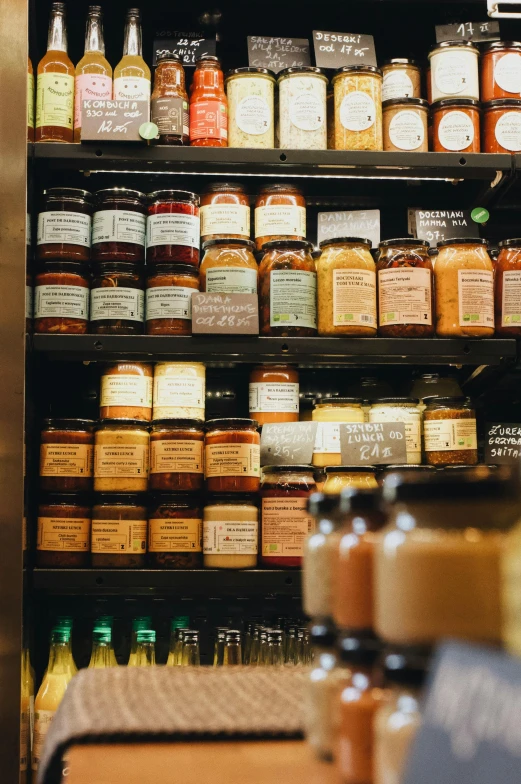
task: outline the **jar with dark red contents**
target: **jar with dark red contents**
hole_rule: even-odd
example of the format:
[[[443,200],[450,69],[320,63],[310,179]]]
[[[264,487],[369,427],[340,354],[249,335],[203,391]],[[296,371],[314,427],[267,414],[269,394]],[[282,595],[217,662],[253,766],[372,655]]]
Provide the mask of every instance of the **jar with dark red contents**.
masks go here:
[[[471,99],[448,98],[435,103],[432,108],[432,147],[435,152],[455,151],[469,153],[480,152],[480,123],[481,111],[479,102]]]
[[[41,435],[40,458],[40,486],[42,490],[62,493],[89,492],[92,488],[93,466],[94,424],[93,420],[73,419],[44,419]]]
[[[184,419],[165,419],[153,421],[150,439],[150,465],[149,490],[169,492],[191,492],[203,490],[204,481],[204,443],[205,439],[202,420]]]
[[[276,184],[262,188],[256,200],[254,216],[255,226],[255,244],[257,250],[261,250],[264,244],[273,240],[306,240],[306,202],[301,190],[295,186],[284,184]]]
[[[521,337],[521,239],[508,239],[499,242],[499,255],[495,267],[495,334],[499,337],[506,337],[517,338]]]
[[[494,99],[483,105],[484,118],[483,123],[483,152],[490,153],[516,153],[521,151],[521,99],[514,99]]]
[[[159,264],[150,268],[146,283],[146,335],[191,335],[192,295],[200,290],[198,270],[193,265],[178,264]]]
[[[90,192],[80,189],[59,187],[47,189],[43,194],[43,208],[38,215],[37,242],[37,259],[62,259],[83,262],[87,262],[90,258],[92,207],[92,197]]]
[[[34,303],[34,332],[52,334],[83,334],[87,333],[89,315],[89,278],[86,266],[74,262],[60,261],[45,261],[35,276]]]
[[[258,432],[258,424],[255,420],[243,418],[212,419],[206,423],[205,450],[205,472],[206,488],[208,492],[218,493],[222,492],[255,493],[260,489],[260,436]]]
[[[42,498],[38,509],[36,562],[38,567],[49,568],[84,568],[89,566],[90,552],[91,509],[85,497],[77,494],[60,494],[50,493]]]
[[[317,278],[315,262],[311,254],[312,243],[304,241],[288,240],[268,242],[264,246],[264,255],[259,267],[259,285],[260,329],[261,335],[272,336],[295,336],[302,337],[315,336],[317,332],[317,307],[316,298]]]
[[[419,338],[432,337],[435,331],[434,318],[434,291],[432,262],[428,252],[429,246],[427,241],[408,238],[381,241],[379,248],[380,252],[377,267],[379,305],[378,312],[378,334],[383,337],[414,337]]]
[[[146,559],[148,523],[148,512],[145,501],[146,496],[135,494],[110,494],[99,494],[92,510],[91,563],[93,568],[144,568]]]
[[[207,187],[201,198],[201,208],[200,212],[201,224],[201,242],[213,239],[228,239],[232,238],[245,239],[250,239],[250,207],[249,198],[242,185],[234,183],[215,183]]]
[[[142,262],[145,258],[146,216],[145,195],[138,191],[124,188],[111,188],[97,191],[94,195],[96,201],[92,229],[92,260],[97,261],[111,261]]]
[[[201,568],[203,563],[202,546],[202,510],[199,497],[187,494],[161,494],[153,495],[149,512],[148,541],[149,562],[152,567],[167,569],[188,569]]]
[[[199,203],[199,196],[191,192],[180,190],[161,190],[150,194],[148,198],[147,237],[147,263],[170,262],[188,263],[197,266],[199,262],[200,232]]]
[[[521,93],[521,42],[495,41],[484,46],[481,55],[481,100],[485,102],[502,98],[517,98]]]
[[[91,293],[90,330],[91,334],[144,334],[145,305],[144,279],[139,266],[122,262],[105,262],[98,265],[93,277]]]
[[[151,97],[151,121],[158,127],[158,143],[165,145],[178,145],[189,144],[189,110],[188,97],[185,85],[185,73],[179,54],[164,53],[158,56],[154,80],[154,87]]]

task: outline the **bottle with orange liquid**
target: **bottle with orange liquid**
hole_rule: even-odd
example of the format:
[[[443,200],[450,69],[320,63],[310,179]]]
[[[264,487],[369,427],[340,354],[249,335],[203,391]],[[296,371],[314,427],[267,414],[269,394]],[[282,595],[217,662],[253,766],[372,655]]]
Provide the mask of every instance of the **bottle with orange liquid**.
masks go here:
[[[112,96],[112,69],[105,57],[105,47],[103,33],[102,9],[99,5],[89,6],[86,28],[85,49],[83,57],[76,66],[75,79],[74,142],[81,142],[81,113],[83,100],[91,99],[100,100],[110,100]]]
[[[227,147],[228,131],[227,101],[224,89],[224,79],[219,58],[209,55],[205,55],[197,61],[196,68],[193,79],[190,98],[190,146]]]
[[[65,13],[65,2],[53,2],[51,12],[49,28],[47,52],[38,64],[37,76],[36,123],[35,141],[56,142],[73,142],[74,73],[74,67],[67,53],[67,37]]]

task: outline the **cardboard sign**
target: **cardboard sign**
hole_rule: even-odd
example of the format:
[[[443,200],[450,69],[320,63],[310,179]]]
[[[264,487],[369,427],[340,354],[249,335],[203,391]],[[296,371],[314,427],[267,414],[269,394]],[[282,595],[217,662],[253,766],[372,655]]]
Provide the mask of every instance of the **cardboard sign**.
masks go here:
[[[342,461],[342,465],[372,465],[403,464],[407,462],[405,434],[405,423],[366,423],[362,424],[340,423],[340,442]]]
[[[313,30],[313,38],[316,66],[324,68],[339,68],[346,65],[377,65],[373,35],[342,33],[336,33]]]
[[[485,463],[496,464],[507,464],[518,463],[521,453],[521,423],[487,423],[486,428],[485,453]]]
[[[261,466],[270,465],[306,465],[311,464],[318,423],[314,422],[295,422],[293,423],[282,423],[264,424],[262,428],[260,450]]]
[[[318,244],[323,240],[341,237],[357,237],[370,239],[373,247],[377,247],[380,241],[380,210],[361,210],[357,211],[346,211],[318,213],[318,225],[317,238]]]
[[[241,294],[193,293],[192,298],[192,334],[246,334],[259,335],[258,296],[254,294]]]
[[[141,125],[149,121],[150,109],[149,100],[94,100],[83,100],[82,112],[81,141],[137,141],[144,142],[139,133]]]
[[[471,210],[415,210],[415,225],[417,238],[427,240],[432,247],[436,247],[437,242],[450,238],[465,237],[479,237],[479,226],[471,219]]]
[[[195,66],[197,59],[205,55],[210,55],[215,56],[216,52],[216,39],[206,37],[201,33],[179,33],[175,36],[170,38],[160,38],[154,40],[153,49],[153,65],[156,66],[159,57],[163,55],[170,55],[175,54],[179,55],[184,66]]]
[[[298,66],[307,66],[311,64],[310,55],[310,45],[308,39],[255,36],[247,36],[248,54],[249,67],[263,67],[278,73],[286,68]]]
[[[500,31],[498,21],[488,21],[479,22],[468,22],[445,25],[440,25],[435,27],[436,33],[436,42],[462,40],[478,42],[501,40]]]

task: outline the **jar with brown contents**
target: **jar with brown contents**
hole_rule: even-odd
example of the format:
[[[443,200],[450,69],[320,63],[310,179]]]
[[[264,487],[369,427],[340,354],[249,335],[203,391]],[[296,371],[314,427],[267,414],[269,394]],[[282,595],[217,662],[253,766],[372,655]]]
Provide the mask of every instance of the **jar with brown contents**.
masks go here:
[[[495,266],[495,334],[499,337],[521,337],[521,239],[507,239],[499,242],[500,253]]]
[[[144,568],[147,546],[148,513],[143,496],[136,494],[103,494],[98,496],[92,511],[91,564],[93,568]]]
[[[383,81],[382,88],[382,100],[386,101],[390,99],[403,98],[421,98],[421,70],[420,66],[416,61],[405,58],[393,58],[384,62],[382,66]]]
[[[187,494],[158,494],[153,498],[149,514],[148,550],[150,564],[155,567],[169,569],[183,569],[200,568],[202,564],[202,512],[198,498]]]
[[[476,414],[469,400],[462,397],[445,398],[440,397],[426,399],[427,406],[424,413],[424,435],[426,460],[429,465],[446,466],[461,464],[472,465],[478,464]]]
[[[254,216],[255,222],[255,245],[258,252],[262,249],[264,244],[273,240],[306,240],[306,202],[301,190],[291,185],[277,184],[262,188],[256,200]]]
[[[230,492],[247,493],[258,492],[260,485],[260,436],[257,429],[259,424],[254,420],[243,418],[209,420],[206,424],[205,449],[205,471],[206,489],[210,492]]]
[[[316,335],[317,317],[316,291],[317,281],[315,262],[311,255],[311,243],[302,241],[288,240],[267,242],[264,247],[265,252],[259,267],[260,327],[261,336],[293,336],[306,337]]]
[[[143,334],[145,317],[145,303],[144,280],[138,266],[122,262],[105,262],[100,264],[93,277],[91,296],[90,330],[92,334]]]
[[[137,420],[101,420],[95,434],[94,463],[94,490],[98,492],[134,493],[145,492],[148,488],[149,460],[149,440],[148,423]]]
[[[378,334],[383,337],[432,337],[435,331],[433,319],[434,303],[433,271],[431,259],[428,254],[428,242],[409,238],[382,241],[379,246],[380,253],[377,266],[379,305],[379,323]]]
[[[60,493],[89,492],[92,488],[93,464],[94,424],[93,420],[71,419],[44,419],[41,435],[40,458],[40,489]]]
[[[257,294],[258,276],[258,267],[253,252],[254,243],[249,240],[219,240],[206,241],[203,246],[204,254],[200,269],[201,291],[212,293],[234,293]]]
[[[145,196],[140,191],[117,187],[98,191],[94,194],[96,201],[96,207],[93,218],[92,233],[92,257],[94,261],[143,262],[145,257],[146,215]]]
[[[140,362],[119,362],[105,366],[101,376],[100,403],[100,419],[133,419],[147,421],[152,420],[152,406],[153,366],[149,364]]]
[[[483,104],[483,152],[490,153],[519,153],[521,149],[521,99],[507,98],[509,99],[496,99]]]
[[[76,494],[61,494],[49,493],[41,501],[38,511],[38,528],[36,562],[39,567],[48,568],[83,568],[89,565],[91,510],[85,498]]]
[[[192,294],[199,291],[199,278],[196,268],[191,265],[175,264],[160,264],[151,268],[146,281],[146,334],[151,335],[192,335]]]
[[[428,120],[429,106],[427,101],[420,98],[397,98],[384,101],[382,105],[383,113],[383,150],[388,151],[405,151],[428,152]]]
[[[47,189],[43,194],[43,210],[38,214],[37,255],[38,259],[60,259],[81,262],[88,262],[90,258],[91,235],[92,197],[88,191],[72,188],[64,188],[58,187]]]
[[[200,214],[201,226],[201,243],[213,239],[250,239],[250,204],[248,195],[242,185],[235,183],[214,183],[207,187],[201,198]]]
[[[38,271],[35,277],[34,324],[34,332],[42,334],[87,334],[89,312],[89,278],[86,268],[82,265],[74,263],[61,261],[49,261],[44,263],[43,268]]]
[[[150,475],[149,486],[150,490],[170,492],[192,492],[202,490],[204,482],[204,433],[202,420],[186,419],[162,419],[153,422],[150,440]]]

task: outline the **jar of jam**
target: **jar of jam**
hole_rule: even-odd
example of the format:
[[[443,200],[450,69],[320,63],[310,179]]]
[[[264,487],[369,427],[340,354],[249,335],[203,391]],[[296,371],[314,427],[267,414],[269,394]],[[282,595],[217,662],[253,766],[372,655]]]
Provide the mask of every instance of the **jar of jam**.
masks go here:
[[[89,313],[89,276],[85,266],[77,263],[62,261],[46,261],[36,273],[35,277],[34,302],[34,333],[67,334],[87,334]]]
[[[250,204],[248,195],[242,185],[235,183],[214,183],[207,187],[201,198],[200,218],[201,222],[201,242],[213,239],[250,239]]]
[[[116,187],[97,191],[94,195],[95,201],[95,208],[92,227],[92,259],[96,261],[143,262],[145,258],[146,216],[145,195],[136,190]]]
[[[382,86],[382,101],[400,98],[421,98],[421,70],[420,66],[416,61],[405,58],[394,58],[385,61],[382,66],[383,81]]]
[[[277,184],[264,187],[260,192],[255,203],[254,219],[255,223],[255,244],[258,251],[262,250],[264,244],[273,240],[283,239],[306,240],[306,202],[301,190],[291,185]]]
[[[203,544],[204,564],[205,568],[222,569],[239,569],[256,568],[258,555],[259,515],[255,496],[236,494],[221,494],[214,496],[209,496],[204,509],[203,528]]]
[[[199,277],[195,266],[184,264],[158,264],[149,269],[146,284],[146,335],[191,335],[192,299],[193,292],[199,292]]]
[[[150,439],[150,469],[149,490],[172,492],[186,492],[199,491],[203,489],[204,468],[204,433],[202,420],[186,419],[165,419],[153,421]]]
[[[479,100],[460,98],[448,98],[438,101],[432,108],[432,147],[435,152],[455,151],[469,153],[480,152],[481,148],[480,135],[480,120],[481,112]]]
[[[83,497],[76,494],[61,494],[49,493],[41,501],[38,509],[36,562],[39,567],[48,568],[84,568],[89,566],[90,552],[91,508]]]
[[[150,194],[148,198],[147,237],[147,263],[172,262],[188,263],[198,266],[199,262],[200,230],[199,205],[199,197],[194,193],[182,190],[160,190]]]
[[[274,423],[295,422],[299,421],[299,377],[298,370],[288,365],[274,365],[261,365],[254,368],[250,374],[249,393],[249,413],[261,426],[266,423]]]
[[[46,189],[43,193],[43,208],[38,215],[37,242],[37,259],[60,259],[83,262],[89,261],[91,244],[92,199],[90,192],[73,188],[59,188]]]
[[[111,493],[99,495],[92,510],[91,561],[92,568],[143,568],[145,564],[147,545],[148,513],[144,498],[138,494],[125,494]]]
[[[213,55],[204,55],[197,60],[191,88],[190,101],[190,146],[205,147],[226,147],[228,139],[228,123],[227,100],[224,88],[224,77],[219,58]]]
[[[255,420],[242,418],[208,420],[206,424],[205,447],[205,472],[206,488],[208,492],[218,492],[256,493],[260,487],[260,436],[258,432],[258,424]]]
[[[145,296],[143,276],[138,265],[122,262],[104,262],[99,265],[94,273],[91,290],[90,325],[91,334],[143,334],[145,317]]]
[[[481,55],[481,100],[485,102],[502,98],[517,98],[521,93],[521,42],[495,41],[484,46]]]
[[[516,153],[521,151],[521,99],[496,99],[483,105],[484,118],[483,123],[483,152],[490,153]]]
[[[213,293],[236,293],[257,294],[258,267],[253,252],[254,243],[249,240],[239,239],[214,239],[206,241],[203,245],[204,254],[199,271],[202,291]]]
[[[147,363],[127,361],[104,366],[101,377],[100,392],[100,419],[136,419],[149,422],[152,418],[153,366]]]
[[[382,241],[379,246],[380,253],[377,266],[379,305],[379,323],[378,334],[383,337],[433,337],[435,330],[433,317],[434,304],[433,268],[428,252],[429,245],[428,241],[407,238]]]
[[[151,98],[151,121],[158,126],[158,143],[166,145],[187,145],[189,141],[189,106],[185,83],[185,72],[179,55],[170,53],[164,53],[157,58],[157,65],[154,78],[154,86]]]
[[[264,246],[265,252],[259,267],[260,329],[261,335],[274,336],[298,336],[305,337],[317,335],[317,310],[316,295],[317,279],[315,262],[310,253],[312,245],[307,241],[287,240],[267,242]]]
[[[193,569],[202,567],[202,511],[198,498],[187,494],[166,494],[162,493],[155,495],[152,499],[149,515],[148,526],[148,548],[150,565],[157,568],[170,569]]]
[[[431,103],[446,98],[457,97],[479,100],[479,80],[478,61],[479,49],[470,41],[458,40],[460,41],[444,41],[436,45],[429,54],[429,58],[431,69]]]
[[[521,337],[521,239],[507,239],[499,242],[500,251],[495,267],[495,334],[499,337]]]
[[[40,456],[40,486],[42,490],[62,493],[87,492],[92,489],[93,465],[94,424],[93,420],[73,419],[44,419],[41,435]]]
[[[136,420],[119,419],[121,420],[101,420],[96,430],[94,446],[94,488],[95,492],[119,493],[136,493],[145,492],[148,488],[149,462],[149,428],[147,422]]]
[[[476,413],[470,401],[464,397],[438,397],[426,399],[427,405],[424,414],[424,442],[426,461],[429,465],[441,466],[464,465],[474,465],[478,463]]]
[[[304,549],[304,541],[315,529],[315,520],[308,510],[308,498],[316,489],[312,466],[306,465],[284,466],[284,465],[264,467],[261,494],[261,542],[261,564],[269,566],[274,566],[282,568],[301,567]]]

